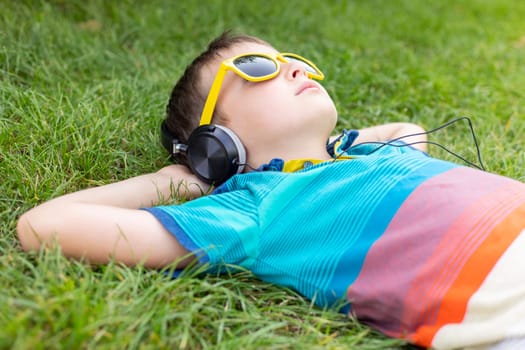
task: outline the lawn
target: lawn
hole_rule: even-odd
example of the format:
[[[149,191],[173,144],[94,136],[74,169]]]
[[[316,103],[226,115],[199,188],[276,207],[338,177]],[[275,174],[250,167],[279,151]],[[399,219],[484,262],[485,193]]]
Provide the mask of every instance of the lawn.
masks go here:
[[[525,180],[525,2],[510,0],[471,0],[453,1],[383,0],[327,1],[323,2],[258,0],[190,1],[88,1],[84,0],[20,1],[0,0],[0,250],[0,348],[28,349],[79,348],[113,349],[202,348],[227,349],[275,348],[298,349],[405,349],[409,346],[376,333],[368,327],[331,310],[321,310],[291,290],[259,282],[246,271],[229,276],[203,276],[199,270],[189,271],[178,279],[169,279],[165,273],[117,265],[93,266],[63,258],[57,250],[29,254],[21,252],[15,233],[16,218],[30,207],[61,194],[154,171],[170,162],[159,145],[158,126],[164,115],[169,92],[186,65],[215,36],[227,28],[262,37],[282,51],[295,52],[312,59],[327,75],[324,84],[336,103],[339,113],[338,130],[395,121],[411,121],[432,129],[458,117],[471,118],[486,170]],[[476,164],[480,164],[468,125],[464,120],[431,134],[429,139]],[[431,155],[462,163],[460,159],[436,146],[429,145]]]

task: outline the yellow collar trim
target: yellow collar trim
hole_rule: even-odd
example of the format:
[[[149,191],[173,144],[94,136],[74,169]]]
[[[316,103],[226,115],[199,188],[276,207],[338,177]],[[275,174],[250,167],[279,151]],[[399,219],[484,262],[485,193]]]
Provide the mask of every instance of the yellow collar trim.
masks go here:
[[[309,159],[308,158],[304,159],[295,159],[287,161],[284,163],[282,171],[285,172],[295,172],[301,170],[306,169],[312,166],[326,162],[330,162],[334,160]],[[344,155],[345,156],[340,156],[335,159],[336,161],[351,159],[353,157]]]

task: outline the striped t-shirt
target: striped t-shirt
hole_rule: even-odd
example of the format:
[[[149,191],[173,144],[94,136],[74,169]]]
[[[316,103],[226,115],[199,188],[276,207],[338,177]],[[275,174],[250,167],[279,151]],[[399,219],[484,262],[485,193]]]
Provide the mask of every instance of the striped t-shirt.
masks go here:
[[[525,184],[511,179],[436,159],[409,147],[360,145],[350,148],[345,155],[351,159],[312,164],[307,161],[304,169],[292,173],[282,172],[284,164],[275,159],[259,171],[234,176],[210,195],[179,205],[161,206],[147,209],[188,249],[196,253],[201,263],[209,263],[212,268],[221,269],[226,265],[236,265],[250,270],[262,280],[294,289],[320,306],[344,305],[341,309],[389,336],[406,339],[418,345],[445,349],[494,343],[508,338],[525,337]]]

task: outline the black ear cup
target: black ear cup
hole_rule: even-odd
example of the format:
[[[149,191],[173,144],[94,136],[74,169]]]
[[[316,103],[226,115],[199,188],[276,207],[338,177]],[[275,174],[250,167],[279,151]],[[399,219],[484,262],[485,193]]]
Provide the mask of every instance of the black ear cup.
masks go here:
[[[245,149],[241,141],[233,131],[223,126],[213,124],[200,126],[193,131],[189,137],[187,145],[181,144],[177,138],[169,130],[164,121],[161,126],[161,142],[164,147],[172,155],[179,153],[184,153],[190,167],[194,174],[207,183],[213,183],[218,186],[232,176],[243,171],[246,161],[246,154]]]
[[[232,176],[243,171],[246,160],[246,155],[244,147],[235,133],[231,130],[223,126],[210,124],[201,126],[194,130],[188,139],[187,150],[186,149],[188,162],[193,172],[201,179],[206,182],[211,183],[220,184]]]

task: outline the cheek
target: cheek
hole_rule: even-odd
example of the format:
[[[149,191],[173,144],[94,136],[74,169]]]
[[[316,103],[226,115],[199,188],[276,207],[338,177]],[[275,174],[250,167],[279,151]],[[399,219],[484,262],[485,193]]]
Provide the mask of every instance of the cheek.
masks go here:
[[[271,86],[273,84],[264,83],[260,83],[256,86],[253,86],[236,89],[231,89],[219,99],[217,107],[221,114],[225,116],[229,124],[241,126],[248,124],[253,128],[266,125],[275,116],[281,114],[287,110],[286,102],[284,98],[281,94],[276,93],[276,89]]]
[[[238,133],[241,138],[248,137],[255,139],[266,138],[271,134],[277,132],[275,119],[274,119],[269,116],[276,113],[271,106],[263,110],[251,109],[246,110],[230,123],[232,129]]]

